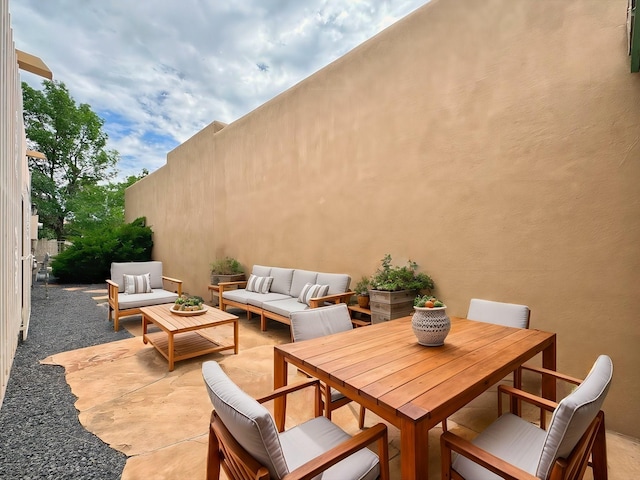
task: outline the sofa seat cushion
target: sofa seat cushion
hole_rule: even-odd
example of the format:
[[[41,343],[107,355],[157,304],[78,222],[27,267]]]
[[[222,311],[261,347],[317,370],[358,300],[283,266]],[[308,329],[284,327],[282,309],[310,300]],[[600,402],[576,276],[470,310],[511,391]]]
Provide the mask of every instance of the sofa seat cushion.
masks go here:
[[[289,318],[292,312],[301,311],[309,309],[309,306],[305,304],[299,302],[297,298],[290,298],[275,301],[265,302],[263,303],[261,308],[266,311],[270,312]]]
[[[505,413],[472,441],[476,445],[485,450],[535,476],[538,463],[546,436],[546,431],[511,413]],[[452,465],[455,470],[467,479],[487,480],[498,480],[501,478],[483,467],[461,456],[457,456]],[[510,442],[504,442],[505,438],[509,438]]]
[[[286,462],[290,471],[295,469],[352,437],[325,417],[320,416],[307,421],[280,434],[280,441]],[[369,448],[364,448],[326,470],[321,476],[322,480],[336,480],[351,479],[374,480],[379,476],[379,466],[378,457]]]
[[[176,293],[170,292],[163,289],[153,289],[151,293],[126,294],[122,293],[118,295],[118,308],[122,310],[169,303],[174,303],[178,296]]]
[[[236,290],[223,291],[223,298],[227,300],[233,301],[241,304],[250,305],[262,308],[262,304],[266,301],[272,301],[276,300],[289,299],[290,296],[276,293],[269,293],[263,294],[255,292],[250,292],[245,289],[236,289]]]

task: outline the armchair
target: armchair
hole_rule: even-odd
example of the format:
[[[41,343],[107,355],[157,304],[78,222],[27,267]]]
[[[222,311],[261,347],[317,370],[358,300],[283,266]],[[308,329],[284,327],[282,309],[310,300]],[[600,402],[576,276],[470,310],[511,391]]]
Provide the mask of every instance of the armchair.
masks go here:
[[[553,413],[547,431],[511,413],[502,414],[497,420],[470,442],[450,432],[445,432],[441,437],[441,462],[443,479],[493,480],[499,478],[534,480],[580,480],[584,475],[590,456],[593,456],[594,479],[607,480],[604,414],[600,409],[608,392],[613,372],[612,359],[602,354],[579,387],[558,403],[547,400],[509,386],[499,386],[499,393],[515,397]],[[452,451],[460,454],[452,462]],[[564,380],[565,375],[557,375],[557,379]],[[499,409],[501,414],[502,405],[500,400]],[[551,376],[550,370],[544,373]]]
[[[387,430],[385,424],[379,424],[352,437],[321,415],[319,380],[312,380],[284,387],[258,400],[253,399],[232,382],[215,361],[203,363],[202,370],[208,393],[214,408],[211,417],[207,466],[207,480],[218,480],[221,467],[229,478],[244,480],[255,479],[310,480],[322,473],[323,480],[358,480],[389,479]],[[274,420],[262,403],[307,387],[315,387],[315,413],[316,417],[281,433],[277,431]],[[365,447],[372,442],[377,442],[378,456]]]

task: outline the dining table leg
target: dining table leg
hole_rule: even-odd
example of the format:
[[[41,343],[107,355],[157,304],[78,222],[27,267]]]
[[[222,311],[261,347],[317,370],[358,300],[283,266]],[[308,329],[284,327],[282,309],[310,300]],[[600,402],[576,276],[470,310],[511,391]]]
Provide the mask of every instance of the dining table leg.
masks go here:
[[[284,356],[276,349],[274,349],[274,391],[288,384],[287,381],[288,372],[287,363]],[[286,395],[281,395],[274,399],[274,419],[279,432],[283,432],[285,427],[286,405]]]
[[[403,418],[400,425],[401,445],[400,451],[401,471],[401,478],[404,480],[427,480],[429,468],[428,455],[428,428],[425,422],[417,422]]]

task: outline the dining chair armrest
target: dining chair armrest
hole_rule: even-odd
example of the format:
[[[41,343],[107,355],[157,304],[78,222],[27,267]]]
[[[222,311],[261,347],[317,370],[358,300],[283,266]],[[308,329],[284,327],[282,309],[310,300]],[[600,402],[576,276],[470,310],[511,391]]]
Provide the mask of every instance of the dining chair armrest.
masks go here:
[[[379,423],[372,427],[360,432],[344,442],[329,450],[323,454],[304,464],[288,474],[282,477],[282,480],[310,480],[322,472],[356,452],[366,447],[373,442],[378,442],[378,452],[380,471],[380,480],[389,480],[388,444],[387,429],[385,424]]]
[[[480,465],[495,474],[505,478],[523,480],[539,480],[537,477],[523,470],[480,448],[469,441],[462,438],[449,431],[442,434],[441,439],[441,460],[442,478],[452,478],[451,474],[452,464],[451,452],[453,451]]]
[[[498,416],[502,415],[502,394],[508,395],[511,397],[517,398],[540,408],[547,411],[553,411],[557,407],[557,403],[522,390],[506,385],[498,385]]]
[[[521,370],[525,370],[537,373],[543,375],[551,376],[559,380],[565,381],[576,385],[580,385],[583,380],[556,371],[529,365],[525,364],[520,367]]]
[[[162,276],[163,284],[164,286],[164,282],[168,282],[173,284],[178,287],[175,291],[180,297],[182,294],[182,280],[177,279],[165,276]]]
[[[304,381],[289,385],[286,385],[275,390],[269,394],[256,399],[260,403],[264,403],[282,396],[293,392],[298,391],[311,386],[315,386],[319,392],[320,387],[320,383],[318,379],[309,379]]]
[[[309,303],[310,308],[316,308],[322,306],[326,303],[333,303],[337,304],[342,303],[348,303],[350,299],[356,292],[349,291],[343,293],[328,295],[322,297],[310,298]]]

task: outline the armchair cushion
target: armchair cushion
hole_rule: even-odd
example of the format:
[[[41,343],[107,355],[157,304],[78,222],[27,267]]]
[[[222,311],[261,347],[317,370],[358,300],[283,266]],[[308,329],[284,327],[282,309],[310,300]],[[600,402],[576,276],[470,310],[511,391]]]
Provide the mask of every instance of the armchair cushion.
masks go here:
[[[144,293],[121,295],[118,296],[118,308],[121,310],[125,310],[142,307],[169,303],[173,303],[178,298],[178,294],[161,289],[153,289],[151,293]]]
[[[163,289],[163,278],[162,262],[158,261],[148,261],[146,262],[113,262],[111,265],[111,280],[119,286],[118,290],[120,293],[124,292],[124,283],[123,276],[124,274],[133,275],[142,275],[148,273],[150,274],[150,283],[152,289]]]
[[[516,465],[534,476],[546,436],[546,432],[533,424],[513,414],[507,413],[499,418],[474,439],[473,443],[486,451],[490,452],[511,464]],[[464,479],[485,480],[498,480],[502,478],[460,455],[453,462],[452,466]],[[509,441],[505,442],[506,437]]]
[[[125,274],[123,275],[124,291],[125,294],[148,293],[152,292],[150,281],[150,273],[147,273],[143,275],[129,275]]]
[[[276,427],[273,419],[266,408],[248,395],[226,376],[217,362],[210,361],[204,363],[202,369],[208,394],[216,412],[231,434],[247,452],[268,469],[272,478],[281,478],[289,472]]]
[[[480,299],[471,299],[467,317],[468,319],[478,321],[520,328],[528,328],[530,312],[529,308],[525,305],[498,302]]]
[[[280,434],[280,440],[287,465],[290,470],[294,470],[302,465],[352,437],[326,418],[321,416],[294,427]],[[322,480],[338,480],[351,479],[374,480],[379,476],[379,467],[378,456],[365,447],[326,470],[321,476]]]

